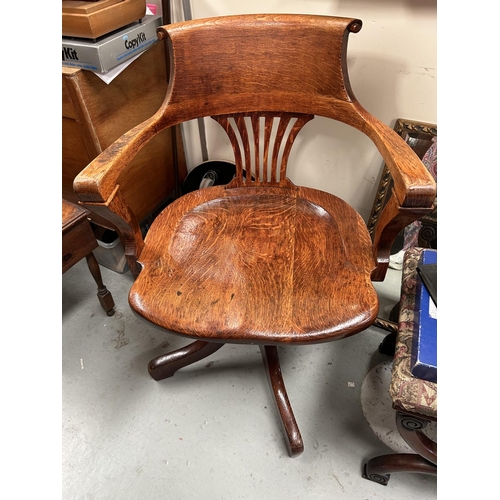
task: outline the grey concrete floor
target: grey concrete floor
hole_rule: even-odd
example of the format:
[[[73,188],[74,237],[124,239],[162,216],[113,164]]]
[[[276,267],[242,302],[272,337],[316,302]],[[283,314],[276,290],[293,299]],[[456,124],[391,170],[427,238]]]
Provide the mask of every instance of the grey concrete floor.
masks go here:
[[[407,473],[392,474],[387,487],[362,479],[363,460],[392,451],[372,430],[362,410],[361,389],[364,378],[372,368],[388,360],[376,350],[387,332],[373,327],[350,338],[327,344],[279,348],[279,352],[287,390],[305,445],[303,454],[293,459],[288,455],[258,346],[227,345],[208,358],[181,370],[172,378],[157,382],[148,375],[147,364],[154,357],[187,344],[183,338],[156,329],[134,316],[126,300],[133,279],[131,273],[120,274],[102,267],[103,278],[116,303],[116,314],[109,318],[99,305],[94,282],[83,260],[62,276],[62,499],[67,500],[94,499],[141,500],[330,499],[337,498],[385,500],[437,499],[437,478],[427,475]],[[390,270],[386,282],[377,285],[381,302],[380,315],[386,318],[399,296],[400,272]]]

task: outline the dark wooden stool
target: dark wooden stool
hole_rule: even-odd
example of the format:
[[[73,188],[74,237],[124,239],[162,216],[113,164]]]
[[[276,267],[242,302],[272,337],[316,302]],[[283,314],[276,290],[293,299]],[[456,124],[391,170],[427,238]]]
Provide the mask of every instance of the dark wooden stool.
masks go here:
[[[98,290],[97,295],[101,305],[108,316],[114,315],[114,301],[112,296],[103,283],[99,265],[93,253],[98,244],[87,216],[89,211],[64,199],[62,201],[62,272],[63,274],[84,257],[86,258],[88,266],[93,277],[97,284]]]

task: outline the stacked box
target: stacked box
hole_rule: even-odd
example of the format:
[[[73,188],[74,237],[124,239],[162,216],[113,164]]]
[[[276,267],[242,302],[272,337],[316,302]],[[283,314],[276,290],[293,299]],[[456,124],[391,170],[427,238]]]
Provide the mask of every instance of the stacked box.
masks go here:
[[[162,25],[162,16],[147,15],[141,20],[94,41],[62,37],[62,65],[72,67],[85,69],[104,74],[120,64],[142,52],[158,41],[156,29]]]

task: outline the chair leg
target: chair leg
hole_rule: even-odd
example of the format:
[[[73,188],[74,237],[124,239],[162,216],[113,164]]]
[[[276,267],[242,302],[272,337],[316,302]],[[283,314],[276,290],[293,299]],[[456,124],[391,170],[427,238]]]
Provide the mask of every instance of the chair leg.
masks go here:
[[[150,361],[148,366],[148,370],[151,377],[158,381],[173,376],[177,370],[196,362],[214,353],[222,347],[225,343],[219,343],[200,341],[195,341],[187,346],[158,357]]]
[[[363,478],[376,482],[385,486],[389,483],[390,473],[395,472],[408,472],[429,474],[437,476],[437,466],[421,457],[421,455],[400,453],[401,454],[390,454],[374,457],[364,464],[363,473]]]
[[[268,377],[274,396],[276,404],[286,436],[286,442],[289,454],[292,457],[297,456],[303,452],[304,448],[303,441],[297,424],[289,401],[282,375],[276,346],[260,346],[261,353],[267,370]]]
[[[100,268],[96,258],[91,251],[86,257],[88,267],[98,287],[98,291],[97,296],[103,309],[105,310],[107,315],[110,316],[114,315],[115,312],[114,308],[115,304],[113,298],[111,294],[103,283]]]
[[[401,436],[412,449],[418,453],[414,454],[402,453],[384,455],[372,458],[364,464],[363,473],[363,477],[372,481],[377,482],[383,485],[387,485],[390,477],[390,472],[413,472],[437,475],[437,444],[429,438],[423,433],[423,429],[427,426],[428,421],[418,416],[403,412],[397,410],[396,415],[396,421],[398,430]]]
[[[429,422],[425,419],[418,416],[403,412],[397,410],[396,415],[396,422],[398,430],[401,436],[413,450],[428,461],[434,464],[437,464],[437,443],[430,439],[423,431]]]

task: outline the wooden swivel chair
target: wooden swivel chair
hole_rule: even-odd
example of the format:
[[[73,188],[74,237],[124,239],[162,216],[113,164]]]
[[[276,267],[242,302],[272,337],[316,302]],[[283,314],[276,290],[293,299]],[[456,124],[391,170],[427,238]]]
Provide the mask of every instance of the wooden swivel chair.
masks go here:
[[[394,131],[369,114],[356,100],[349,85],[346,61],[348,34],[361,30],[362,22],[356,19],[301,15],[263,15],[231,16],[196,20],[159,27],[158,34],[168,44],[171,68],[169,86],[163,105],[153,117],[132,129],[97,157],[75,180],[74,187],[82,203],[114,220],[127,240],[126,253],[136,278],[129,295],[130,306],[140,317],[165,330],[195,340],[190,345],[150,361],[149,374],[157,380],[172,376],[177,370],[212,354],[228,342],[260,345],[284,428],[291,457],[302,452],[304,445],[287,396],[280,369],[277,345],[334,341],[367,329],[378,315],[378,297],[371,280],[384,280],[393,240],[402,228],[431,211],[436,189],[432,177],[408,145]],[[185,121],[207,116],[213,117],[227,133],[234,150],[237,175],[228,185],[196,190],[177,199],[156,218],[143,241],[137,221],[123,193],[128,180],[128,165],[141,148],[159,132]],[[295,136],[315,114],[343,122],[365,133],[375,144],[395,179],[392,195],[382,214],[372,242],[362,217],[342,199],[326,192],[294,185],[286,176],[287,162]]]

